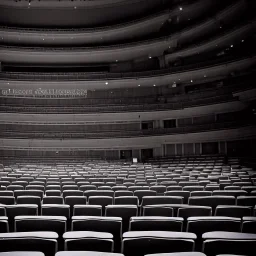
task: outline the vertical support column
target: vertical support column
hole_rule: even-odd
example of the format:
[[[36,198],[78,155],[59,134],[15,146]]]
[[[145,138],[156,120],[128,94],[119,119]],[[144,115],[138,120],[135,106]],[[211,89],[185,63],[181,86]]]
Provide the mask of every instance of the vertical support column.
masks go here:
[[[159,62],[159,66],[161,69],[165,69],[167,67],[166,60],[164,55],[158,57]]]

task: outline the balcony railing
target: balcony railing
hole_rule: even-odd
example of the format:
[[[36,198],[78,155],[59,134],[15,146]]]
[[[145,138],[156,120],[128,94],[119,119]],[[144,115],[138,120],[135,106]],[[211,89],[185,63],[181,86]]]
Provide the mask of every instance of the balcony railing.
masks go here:
[[[172,74],[184,72],[193,71],[204,68],[216,67],[217,66],[226,65],[240,61],[249,60],[255,57],[254,53],[249,53],[244,57],[236,58],[235,60],[233,56],[228,56],[207,61],[181,66],[158,70],[138,72],[113,73],[97,73],[99,72],[91,73],[31,73],[26,73],[4,72],[0,72],[0,79],[4,80],[8,79],[21,80],[30,80],[34,81],[36,80],[41,81],[48,80],[46,81],[57,80],[61,80],[59,81],[68,80],[90,80],[117,79],[132,78],[136,78],[140,77],[140,78],[169,75]]]
[[[9,138],[16,139],[14,138],[31,139],[89,139],[112,138],[128,138],[132,137],[155,136],[162,136],[174,134],[178,134],[193,133],[210,131],[226,129],[232,129],[240,127],[251,126],[256,124],[256,120],[246,120],[237,121],[222,123],[217,123],[198,125],[193,125],[185,127],[169,128],[162,128],[145,130],[135,131],[113,131],[99,132],[95,133],[89,132],[86,133],[80,132],[34,132],[1,131],[0,135],[1,138]]]
[[[140,112],[147,111],[156,111],[167,110],[182,109],[195,106],[209,105],[212,104],[230,102],[238,100],[238,97],[234,97],[231,95],[222,95],[208,98],[200,99],[184,102],[169,103],[151,104],[145,104],[123,105],[108,105],[98,106],[93,105],[73,106],[68,107],[62,106],[57,107],[55,106],[47,106],[49,105],[41,106],[17,106],[13,105],[7,106],[4,105],[0,106],[0,112],[11,113],[62,113],[66,114],[73,113],[71,114],[80,113],[98,113],[125,112],[142,111]]]

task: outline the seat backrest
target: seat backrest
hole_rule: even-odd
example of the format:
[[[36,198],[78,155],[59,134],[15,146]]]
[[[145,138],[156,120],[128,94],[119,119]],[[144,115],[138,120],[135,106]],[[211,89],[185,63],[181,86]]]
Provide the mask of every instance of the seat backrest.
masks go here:
[[[119,248],[119,250],[121,245],[122,229],[122,218],[118,217],[103,217],[85,216],[87,217],[81,216],[73,216],[72,219],[72,225],[71,227],[72,231],[84,231],[105,232],[110,233],[113,235],[114,239],[114,245],[116,249]]]
[[[0,233],[0,251],[3,252],[7,252],[15,250],[16,251],[38,251],[42,252],[46,256],[54,256],[57,250],[57,242],[58,234],[54,232],[15,232],[13,233]],[[15,248],[14,250],[14,246],[15,244]]]
[[[89,190],[84,192],[84,196],[88,198],[91,196],[107,196],[114,197],[114,191],[106,190]]]
[[[142,216],[138,217],[131,217],[130,222],[129,231],[173,231],[180,232],[182,231],[183,223],[183,218],[173,217],[166,217],[146,216],[140,217]]]
[[[122,231],[124,232],[128,231],[129,227],[129,222],[131,217],[139,215],[138,214],[138,207],[135,205],[107,205],[106,208],[105,215],[108,217],[118,217],[122,218]]]
[[[132,191],[124,190],[119,190],[115,191],[115,192],[114,196],[116,197],[123,196],[133,196],[133,192]]]
[[[237,206],[226,205],[228,206],[223,205],[219,205],[218,207],[217,205],[215,212],[215,216],[224,216],[231,217],[242,218],[244,216],[251,216],[251,212],[252,212],[250,207],[246,206]]]
[[[20,196],[36,196],[41,198],[42,201],[44,192],[40,190],[17,190],[13,192],[15,193],[14,194],[15,198],[18,198]]]
[[[145,205],[147,206],[143,206],[142,215],[145,216],[152,216],[173,217],[174,212],[173,209],[170,205]]]
[[[8,205],[12,205],[15,204],[15,197],[11,196],[0,196],[0,204]]]
[[[72,251],[89,251],[108,252],[112,252],[114,249],[113,235],[110,233],[104,232],[82,231],[72,231],[70,232],[66,232],[63,236],[63,237],[65,241],[65,250]]]
[[[70,217],[70,206],[65,204],[43,204],[41,207],[41,214],[44,216],[62,216],[67,218],[68,220]]]
[[[212,208],[208,206],[192,206],[191,204],[191,207],[181,208],[178,209],[177,216],[186,219],[190,217],[203,216],[211,216],[212,214]]]
[[[0,216],[0,233],[5,233],[9,232],[9,230],[8,217],[4,216]]]
[[[73,210],[73,216],[102,216],[102,206],[100,205],[74,205]]]
[[[241,225],[241,221],[239,218],[223,217],[215,216],[211,216],[213,217],[189,217],[187,220],[187,232],[191,232],[196,234],[198,238],[201,238],[202,234],[207,232],[216,231],[220,231],[239,232],[240,230]]]
[[[236,198],[232,196],[206,196],[202,197],[190,197],[188,203],[190,204],[188,205],[193,205],[208,206],[212,207],[213,211],[215,211],[215,208],[219,205],[235,205],[236,203]]]
[[[242,232],[247,233],[251,233],[256,234],[256,217],[243,217],[242,220]]]
[[[67,220],[66,217],[60,216],[16,216],[15,219],[15,231],[18,232],[32,232],[45,231],[49,231],[56,232],[59,236],[60,238],[66,231],[66,224]]]
[[[45,196],[42,201],[42,204],[63,204],[63,197],[61,196]]]
[[[124,205],[128,204],[129,205],[138,205],[139,201],[138,202],[138,197],[136,196],[121,196],[119,197],[115,197],[114,200],[114,204],[119,204]]]
[[[256,240],[256,236],[255,234],[251,234],[238,232],[208,232],[204,234],[203,235],[203,252],[209,256],[214,256],[220,254],[230,254],[241,255],[254,256],[255,254]]]
[[[183,202],[183,197],[181,196],[144,196],[142,199],[141,206],[149,205],[166,204],[182,204]]]
[[[194,249],[194,240],[196,239],[196,235],[191,233],[183,232],[178,232],[156,231],[132,231],[123,233],[122,253],[127,256],[143,256],[150,253],[168,253],[172,252],[193,251]]]
[[[63,196],[64,198],[68,196],[83,196],[83,191],[75,190],[63,190]]]
[[[256,204],[256,196],[238,196],[237,199],[237,205],[244,206],[249,206],[254,207]]]

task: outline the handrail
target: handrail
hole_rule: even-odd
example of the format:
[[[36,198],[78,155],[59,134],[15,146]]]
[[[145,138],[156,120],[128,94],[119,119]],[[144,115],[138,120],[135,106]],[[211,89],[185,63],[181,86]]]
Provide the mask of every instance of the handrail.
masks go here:
[[[95,73],[51,73],[52,74],[46,73],[25,73],[19,74],[21,73],[7,72],[0,72],[0,79],[15,79],[34,80],[38,79],[43,80],[41,79],[50,80],[81,80],[88,79],[92,80],[101,79],[118,79],[123,78],[144,77],[163,76],[169,74],[180,73],[186,71],[186,72],[199,69],[219,66],[237,62],[256,57],[253,52],[246,55],[246,56],[234,59],[234,56],[226,56],[224,57],[197,63],[177,67],[173,67],[165,69],[149,71],[136,72],[114,73],[101,74]]]
[[[101,138],[116,137],[120,138],[127,137],[132,137],[155,136],[163,136],[172,134],[195,133],[197,132],[208,131],[225,129],[229,129],[240,127],[255,125],[256,122],[251,120],[238,121],[219,123],[215,123],[199,125],[193,125],[185,127],[169,128],[162,128],[147,130],[131,131],[127,131],[101,132],[103,131],[97,132],[79,132],[81,133],[73,132],[19,132],[5,131],[1,131],[0,137],[5,138],[5,137],[18,138],[50,138],[54,139],[65,138],[75,138],[73,139],[83,138],[90,139],[95,138],[99,139]]]
[[[223,96],[218,96],[206,99],[200,99],[195,101],[185,102],[152,104],[123,105],[100,106],[96,106],[90,105],[92,106],[72,107],[45,107],[41,108],[28,106],[19,107],[9,106],[0,106],[0,112],[10,113],[15,112],[22,113],[20,112],[27,113],[70,113],[74,114],[79,113],[101,113],[124,112],[135,112],[139,111],[143,112],[148,111],[174,110],[187,108],[188,107],[208,105],[218,103],[225,103],[235,101],[239,98],[232,95],[225,95]]]

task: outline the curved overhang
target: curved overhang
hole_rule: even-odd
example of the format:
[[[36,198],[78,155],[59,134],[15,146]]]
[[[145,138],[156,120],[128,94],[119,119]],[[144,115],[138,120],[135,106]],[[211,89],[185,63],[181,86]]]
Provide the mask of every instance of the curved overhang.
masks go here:
[[[52,45],[88,44],[86,45],[95,44],[107,44],[127,40],[142,38],[144,36],[158,32],[163,25],[168,20],[172,20],[174,17],[179,16],[179,21],[184,20],[190,20],[190,22],[195,19],[206,10],[210,9],[214,2],[210,0],[200,0],[200,1],[184,6],[181,12],[177,6],[174,9],[165,11],[126,23],[111,26],[89,29],[42,29],[24,28],[0,27],[0,32],[2,39],[2,44],[13,44],[17,45],[21,44],[28,45]]]
[[[174,52],[165,56],[165,59],[168,63],[176,61],[178,59],[188,57],[195,55],[199,53],[201,54],[218,49],[222,49],[225,47],[229,47],[230,45],[234,45],[239,44],[242,40],[242,42],[248,38],[250,36],[255,33],[256,29],[256,19],[252,22],[244,25],[224,34],[206,42],[199,45],[194,45],[188,48]]]
[[[0,23],[9,26],[34,27],[88,27],[101,26],[107,24],[111,24],[118,23],[123,20],[131,19],[135,19],[160,8],[163,4],[171,1],[169,0],[165,1],[161,0],[108,0],[86,1],[70,1],[48,0],[41,1],[29,0],[31,1],[23,0],[19,1],[1,0],[0,3]]]
[[[0,46],[0,61],[8,63],[20,63],[24,64],[26,63],[31,64],[35,63],[46,64],[70,64],[89,63],[93,64],[102,63],[112,63],[129,61],[141,58],[149,58],[162,56],[165,51],[171,48],[175,49],[177,45],[186,40],[186,38],[191,41],[191,38],[195,38],[200,36],[207,30],[219,28],[219,22],[235,16],[238,12],[242,12],[242,8],[244,7],[244,0],[242,0],[227,8],[215,17],[182,31],[169,36],[152,40],[142,41],[134,43],[114,45],[102,47],[66,48],[27,47]]]
[[[79,124],[92,123],[113,122],[122,122],[127,121],[132,122],[136,122],[152,120],[160,120],[180,118],[195,117],[202,115],[208,115],[214,113],[225,113],[230,112],[239,111],[245,108],[247,106],[243,103],[238,101],[233,101],[231,102],[225,102],[216,104],[212,104],[181,109],[164,111],[133,112],[119,113],[106,113],[84,114],[46,114],[4,113],[0,113],[0,123],[23,123],[38,124],[42,123],[57,124]]]
[[[256,125],[245,126],[245,127],[230,129],[226,129],[214,131],[208,131],[197,133],[178,134],[172,135],[157,136],[143,137],[123,138],[101,139],[62,139],[58,140],[46,139],[0,139],[0,149],[4,150],[13,149],[28,150],[26,149],[41,150],[65,150],[104,149],[120,149],[151,148],[160,147],[166,144],[185,143],[183,142],[190,143],[211,142],[222,141],[237,140],[237,138],[241,139],[255,139],[256,135]]]
[[[182,83],[192,83],[196,81],[201,80],[207,77],[208,79],[222,77],[228,75],[233,72],[246,70],[252,67],[256,64],[256,56],[249,57],[213,65],[199,66],[195,65],[191,67],[181,67],[181,69],[169,68],[171,69],[148,72],[125,73],[93,74],[76,74],[60,75],[56,74],[50,76],[41,74],[37,76],[32,74],[21,76],[17,75],[9,76],[14,78],[12,79],[3,77],[6,75],[0,73],[0,89],[8,90],[9,89],[68,89],[75,89],[94,90],[120,88],[120,87],[127,88],[158,86],[163,86]]]

